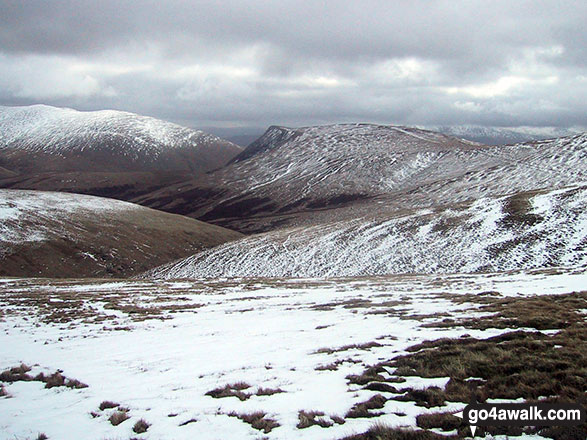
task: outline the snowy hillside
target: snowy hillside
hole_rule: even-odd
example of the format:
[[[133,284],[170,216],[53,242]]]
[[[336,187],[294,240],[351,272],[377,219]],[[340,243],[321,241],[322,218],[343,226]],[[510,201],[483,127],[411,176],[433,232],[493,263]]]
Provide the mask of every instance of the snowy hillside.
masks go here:
[[[152,118],[124,112],[110,110],[91,112],[82,112],[65,108],[58,108],[42,105],[25,107],[0,107],[0,165],[14,171],[153,171],[186,170],[201,172],[220,167],[242,149],[229,142],[208,134]]]
[[[12,276],[122,276],[132,274],[208,247],[239,237],[240,234],[190,219],[153,210],[129,203],[89,196],[35,191],[0,190],[0,274]]]
[[[253,232],[270,230],[277,224],[282,226],[313,222],[324,223],[327,209],[352,206],[354,217],[374,211],[410,209],[416,207],[425,208],[530,190],[579,184],[587,179],[587,134],[509,146],[486,146],[463,141],[440,134],[416,129],[361,124],[306,128],[295,130],[273,127],[224,168],[193,182],[176,185],[138,198],[137,202],[156,208],[178,212],[235,229]],[[330,220],[340,219],[341,213],[332,211]]]
[[[422,127],[430,130],[437,131],[452,136],[490,145],[496,145],[511,144],[536,140],[551,139],[559,137],[570,136],[578,134],[585,131],[579,128],[562,129],[555,127],[518,127],[512,128],[494,127],[490,127],[470,125],[461,125],[459,126],[430,126]]]
[[[558,190],[523,193],[497,198],[482,198],[471,204],[453,206],[449,208],[419,211],[389,218],[381,215],[315,226],[275,231],[238,240],[197,254],[180,261],[150,271],[144,276],[162,278],[271,277],[333,277],[378,275],[394,273],[437,273],[495,271],[563,266],[587,266],[587,185]]]
[[[227,166],[194,182],[176,185],[137,199],[141,204],[210,220],[235,216],[245,217],[249,214],[278,213],[334,206],[388,192],[404,187],[435,165],[439,158],[453,159],[469,151],[482,151],[488,147],[436,133],[412,128],[361,124],[344,124],[293,129],[271,126],[264,135],[248,147]]]

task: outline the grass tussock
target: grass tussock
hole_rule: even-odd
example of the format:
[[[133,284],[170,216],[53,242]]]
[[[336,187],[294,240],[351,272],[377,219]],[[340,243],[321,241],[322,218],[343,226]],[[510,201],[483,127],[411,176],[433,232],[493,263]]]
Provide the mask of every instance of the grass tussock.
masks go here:
[[[252,394],[248,393],[244,393],[243,390],[250,388],[250,385],[244,382],[239,382],[232,384],[228,384],[223,387],[214,389],[206,393],[205,395],[215,398],[237,397],[239,400],[243,401],[249,399]]]
[[[35,379],[27,374],[32,368],[23,363],[22,362],[19,366],[11,368],[0,373],[0,381],[10,383],[21,381],[31,381]]]
[[[119,425],[130,418],[126,411],[118,411],[118,410],[111,414],[111,415],[108,419],[113,426],[117,426]]]
[[[146,420],[142,419],[140,419],[134,424],[133,428],[132,428],[135,433],[139,434],[147,432],[148,428],[151,426]]]
[[[260,396],[269,396],[280,393],[284,393],[285,391],[280,388],[274,388],[276,389],[270,388],[266,388],[260,387],[255,394],[255,395]]]
[[[310,411],[300,410],[298,413],[298,424],[295,426],[299,429],[305,429],[312,426],[319,426],[323,428],[327,428],[333,426],[334,423],[330,420],[324,419],[325,413],[320,411]]]
[[[275,428],[281,426],[276,421],[270,418],[266,417],[266,413],[260,411],[256,411],[258,412],[243,414],[239,414],[235,412],[232,412],[227,415],[238,418],[244,422],[251,425],[255,429],[262,431],[266,434],[270,432]]]
[[[346,351],[355,349],[358,350],[368,350],[374,347],[379,347],[383,346],[379,343],[374,341],[370,342],[361,344],[350,344],[335,348],[324,347],[317,350],[312,354],[323,354],[321,353],[332,354],[338,352]]]
[[[111,401],[102,401],[99,406],[99,408],[102,412],[103,411],[106,409],[110,409],[115,408],[119,406],[119,403],[118,403]]]
[[[374,417],[384,414],[381,412],[370,412],[374,409],[379,409],[383,408],[387,400],[385,397],[379,394],[373,396],[366,401],[355,404],[347,413],[344,418],[365,418]]]
[[[65,387],[73,389],[79,389],[88,387],[88,385],[83,383],[76,379],[70,379],[62,375],[61,369],[50,375],[46,375],[42,372],[33,377],[27,373],[31,371],[31,367],[24,364],[22,364],[16,367],[13,367],[0,373],[0,381],[10,383],[21,381],[37,381],[45,383],[45,388],[49,389],[55,387]]]
[[[416,418],[417,426],[424,429],[440,429],[444,431],[451,431],[468,426],[459,418],[450,413],[443,412],[439,413],[420,414]]]

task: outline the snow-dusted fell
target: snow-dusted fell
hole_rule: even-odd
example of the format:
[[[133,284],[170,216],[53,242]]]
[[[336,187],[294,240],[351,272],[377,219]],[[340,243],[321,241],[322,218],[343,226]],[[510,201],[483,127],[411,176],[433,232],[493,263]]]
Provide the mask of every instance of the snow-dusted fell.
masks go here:
[[[96,197],[73,194],[15,190],[0,190],[0,275],[17,276],[79,277],[86,276],[125,276],[146,270],[151,267],[189,255],[204,248],[220,244],[239,237],[238,233],[191,219],[146,208],[129,203]]]
[[[437,273],[499,271],[564,266],[583,267],[587,265],[587,184],[560,189],[526,192],[498,198],[482,198],[472,203],[457,205],[440,209],[407,212],[402,215],[388,216],[377,214],[367,217],[314,226],[280,230],[245,238],[204,251],[186,259],[153,270],[145,276],[158,278],[275,277],[331,277],[376,275],[400,273]]]
[[[414,128],[355,124],[295,129],[272,127],[257,141],[251,145],[224,168],[192,182],[173,186],[137,199],[142,204],[181,213],[243,231],[257,232],[287,226],[336,220],[343,214],[333,208],[345,208],[344,216],[355,216],[378,211],[425,208],[475,200],[481,197],[495,197],[529,190],[573,185],[585,181],[587,174],[587,134],[508,146],[488,146],[460,140],[444,135]]]
[[[496,145],[511,144],[536,140],[550,139],[567,136],[571,136],[582,133],[585,129],[577,128],[539,127],[515,127],[511,128],[501,127],[491,127],[471,125],[458,125],[454,126],[426,126],[424,128],[460,138],[491,145]]]
[[[42,105],[25,107],[0,107],[0,165],[13,171],[26,172],[71,171],[189,171],[199,173],[220,167],[241,151],[241,147],[203,132],[152,118],[125,112],[109,110],[90,112],[82,112],[66,108],[58,108]]]
[[[415,128],[361,124],[344,124],[293,129],[271,126],[264,135],[248,147],[225,167],[190,184],[181,184],[138,199],[139,203],[208,220],[311,210],[341,205],[351,201],[361,200],[402,188],[435,165],[439,157],[470,151],[486,150],[486,146]]]

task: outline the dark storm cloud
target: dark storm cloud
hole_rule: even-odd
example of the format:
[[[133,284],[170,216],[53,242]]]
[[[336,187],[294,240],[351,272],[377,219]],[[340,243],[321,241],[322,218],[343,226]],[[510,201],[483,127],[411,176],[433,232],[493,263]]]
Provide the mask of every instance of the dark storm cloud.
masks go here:
[[[152,115],[192,125],[261,126],[273,123],[304,124],[354,120],[413,124],[586,125],[587,83],[585,65],[587,7],[584,1],[459,1],[222,1],[53,1],[5,1],[0,4],[0,104],[46,103],[83,109],[118,108]]]

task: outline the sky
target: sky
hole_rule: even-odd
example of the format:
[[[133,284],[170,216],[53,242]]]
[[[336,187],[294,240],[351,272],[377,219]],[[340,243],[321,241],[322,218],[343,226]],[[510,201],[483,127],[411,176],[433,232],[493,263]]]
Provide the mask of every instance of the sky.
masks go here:
[[[98,0],[0,0],[0,105],[27,105],[39,103],[83,110],[117,109],[152,116],[195,128],[212,127],[241,133],[275,124],[293,126],[348,122],[367,122],[413,125],[472,125],[514,127],[587,127],[587,3],[583,0],[500,1],[366,0],[357,1],[299,0],[262,1]]]

